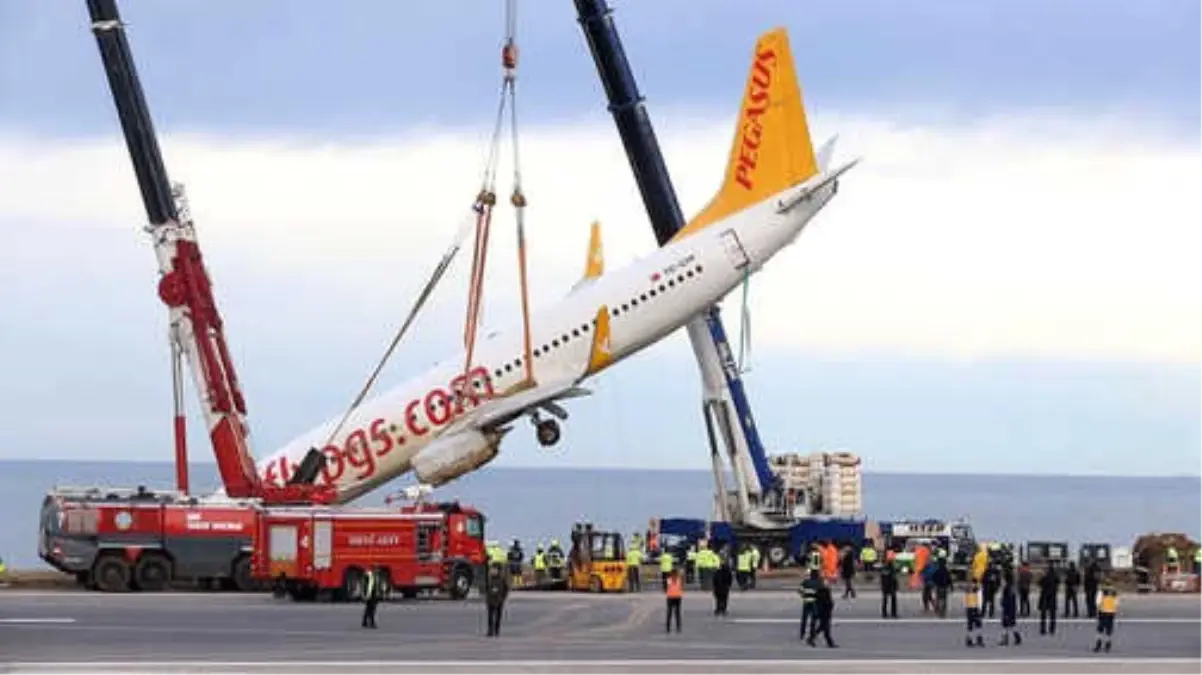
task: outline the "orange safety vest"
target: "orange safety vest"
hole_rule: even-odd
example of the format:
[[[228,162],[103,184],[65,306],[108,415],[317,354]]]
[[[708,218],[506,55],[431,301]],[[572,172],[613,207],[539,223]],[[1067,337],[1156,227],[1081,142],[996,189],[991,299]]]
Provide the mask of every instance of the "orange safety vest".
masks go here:
[[[1107,614],[1112,615],[1116,613],[1118,599],[1116,595],[1111,595],[1103,594],[1099,607],[1099,612],[1102,614]]]
[[[679,575],[668,578],[667,597],[673,599],[678,599],[683,597],[683,583]]]

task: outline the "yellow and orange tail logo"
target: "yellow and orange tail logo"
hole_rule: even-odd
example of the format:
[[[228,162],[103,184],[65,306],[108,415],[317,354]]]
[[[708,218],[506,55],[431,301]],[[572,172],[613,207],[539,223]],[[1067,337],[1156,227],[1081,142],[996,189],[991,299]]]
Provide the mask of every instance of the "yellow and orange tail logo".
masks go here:
[[[723,184],[712,200],[673,239],[678,240],[759,202],[787,188],[801,183],[819,173],[786,30],[777,28],[761,35],[756,44]]]
[[[610,340],[609,309],[606,305],[601,305],[595,316],[595,327],[586,374],[591,375],[609,366],[613,361]]]

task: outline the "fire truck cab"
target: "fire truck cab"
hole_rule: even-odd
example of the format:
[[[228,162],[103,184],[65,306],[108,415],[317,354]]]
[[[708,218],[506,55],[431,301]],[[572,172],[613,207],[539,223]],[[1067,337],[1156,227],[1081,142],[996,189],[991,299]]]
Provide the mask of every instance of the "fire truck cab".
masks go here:
[[[266,507],[260,511],[253,532],[252,575],[258,582],[271,583],[278,595],[286,594],[295,600],[312,600],[321,596],[350,601],[361,599],[366,570],[377,570],[386,594],[398,591],[404,598],[414,597],[422,590],[439,590],[458,600],[466,596],[480,575],[486,561],[483,514],[455,502],[441,504],[418,503],[398,509],[324,506],[306,507]]]

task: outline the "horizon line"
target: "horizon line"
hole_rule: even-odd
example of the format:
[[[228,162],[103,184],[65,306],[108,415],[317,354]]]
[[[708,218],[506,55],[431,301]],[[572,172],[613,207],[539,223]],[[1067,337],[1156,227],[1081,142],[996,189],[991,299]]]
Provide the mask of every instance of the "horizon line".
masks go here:
[[[926,471],[902,469],[889,470],[864,470],[862,474],[878,476],[932,476],[949,477],[964,476],[1062,478],[1190,479],[1202,481],[1202,473],[1155,474],[1074,473],[1052,472],[1039,472],[1021,473],[1010,471]],[[547,465],[526,465],[510,466],[500,465],[491,469],[514,470],[580,471],[683,471],[703,473],[711,473],[711,469],[702,467],[600,466],[578,465],[565,466]],[[112,463],[131,464],[135,463],[173,465],[173,460],[130,459],[126,458],[94,459],[62,458],[0,458],[0,464],[24,462],[37,463]],[[189,461],[189,467],[216,467],[216,461]]]

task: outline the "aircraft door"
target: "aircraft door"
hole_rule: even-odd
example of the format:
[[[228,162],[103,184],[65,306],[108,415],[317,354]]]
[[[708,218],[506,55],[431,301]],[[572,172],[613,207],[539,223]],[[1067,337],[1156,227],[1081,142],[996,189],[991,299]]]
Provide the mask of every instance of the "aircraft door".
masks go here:
[[[749,258],[736,233],[733,229],[728,229],[721,233],[720,237],[724,251],[728,259],[736,270],[743,270],[749,263]]]

